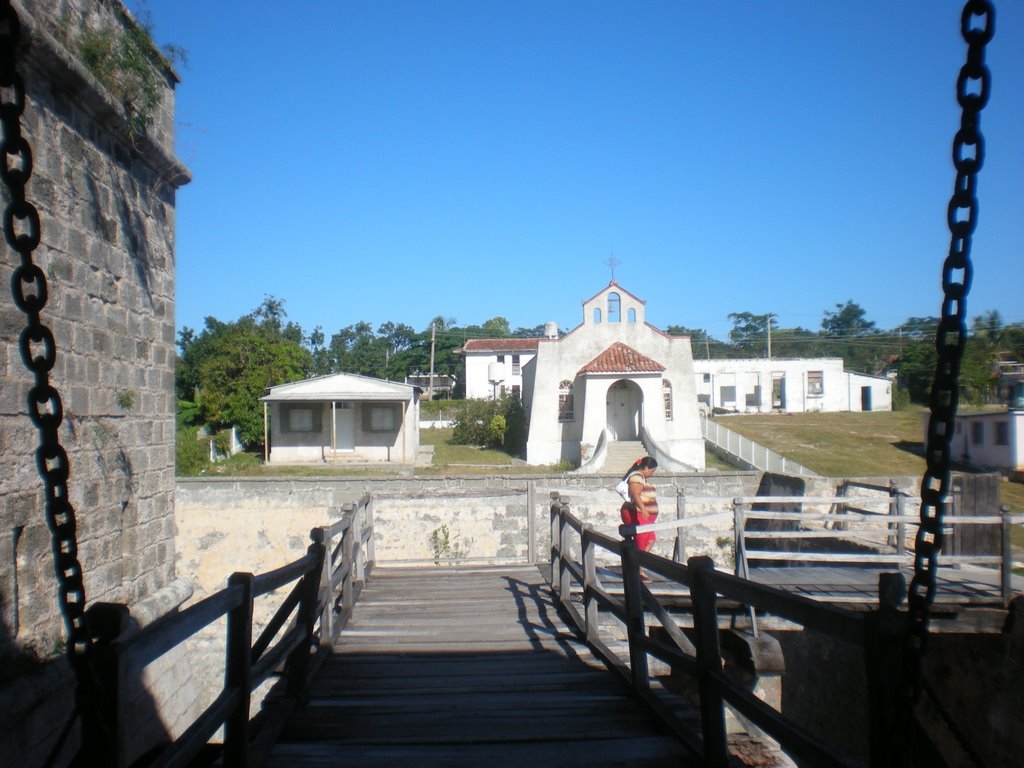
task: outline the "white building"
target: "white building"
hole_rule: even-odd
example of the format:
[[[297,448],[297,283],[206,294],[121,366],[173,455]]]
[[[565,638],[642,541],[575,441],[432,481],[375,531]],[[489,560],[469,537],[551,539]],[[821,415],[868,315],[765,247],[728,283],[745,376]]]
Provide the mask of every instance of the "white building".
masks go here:
[[[530,419],[526,458],[529,464],[551,464],[565,459],[575,463],[598,462],[603,450],[617,442],[643,442],[645,450],[678,469],[703,469],[704,453],[698,411],[736,413],[892,410],[892,381],[886,378],[844,371],[842,358],[794,359],[693,359],[689,337],[668,335],[645,322],[645,302],[624,290],[613,280],[605,289],[583,303],[583,323],[559,339],[552,323],[544,339],[476,339],[464,345],[466,398],[490,399],[503,393],[521,394]]]
[[[703,409],[715,412],[758,413],[766,412],[865,411],[892,410],[892,381],[886,378],[844,371],[842,358],[774,359],[711,359],[694,361],[697,396]]]
[[[466,390],[465,397],[469,399],[493,399],[504,394],[521,397],[523,384],[522,368],[536,356],[539,338],[502,338],[498,339],[478,339],[468,340],[461,350],[465,363]],[[557,328],[552,335],[557,336]]]
[[[645,322],[645,302],[624,290],[614,281],[583,304],[583,323],[560,338],[539,339],[534,358],[522,364],[524,405],[530,417],[526,462],[537,465],[567,460],[580,463],[599,458],[611,443],[642,441],[645,449],[670,469],[704,469],[704,446],[699,423],[690,338],[670,336]],[[467,368],[467,393],[470,374]]]
[[[1024,409],[1008,409],[999,411],[977,412],[960,412],[956,415],[954,436],[951,442],[951,459],[981,469],[1004,470],[1016,473],[1024,472]],[[928,414],[924,414],[924,440],[927,444]]]
[[[958,412],[955,418],[955,430],[951,445],[951,458],[978,468],[1010,472],[1011,477],[1024,482],[1024,365],[1017,363],[1004,364],[1000,377],[1000,389],[1007,408],[996,411]],[[924,441],[927,445],[928,414],[923,414]]]
[[[411,463],[415,461],[419,446],[419,387],[347,373],[338,373],[271,387],[263,400],[268,463],[352,461]]]

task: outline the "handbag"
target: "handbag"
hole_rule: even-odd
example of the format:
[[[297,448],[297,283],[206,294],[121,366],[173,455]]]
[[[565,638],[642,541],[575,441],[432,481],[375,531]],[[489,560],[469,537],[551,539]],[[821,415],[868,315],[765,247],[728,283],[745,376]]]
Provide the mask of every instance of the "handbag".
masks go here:
[[[624,478],[616,484],[614,488],[615,492],[626,502],[630,501],[628,486],[628,478]]]

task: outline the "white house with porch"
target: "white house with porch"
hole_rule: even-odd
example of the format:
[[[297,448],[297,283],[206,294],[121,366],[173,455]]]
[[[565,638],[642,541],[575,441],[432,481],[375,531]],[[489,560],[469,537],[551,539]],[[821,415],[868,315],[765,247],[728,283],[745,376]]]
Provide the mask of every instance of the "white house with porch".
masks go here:
[[[262,400],[264,406],[266,461],[270,463],[334,462],[341,461],[414,463],[419,447],[419,403],[420,389],[416,386],[347,373],[339,373],[271,387]]]
[[[624,290],[613,280],[607,287],[583,303],[583,323],[560,338],[537,339],[536,357],[522,365],[524,405],[530,418],[526,460],[529,464],[542,465],[567,460],[597,470],[614,442],[640,442],[666,469],[697,470],[705,467],[704,446],[699,423],[693,364],[689,337],[667,335],[645,321],[645,302]]]

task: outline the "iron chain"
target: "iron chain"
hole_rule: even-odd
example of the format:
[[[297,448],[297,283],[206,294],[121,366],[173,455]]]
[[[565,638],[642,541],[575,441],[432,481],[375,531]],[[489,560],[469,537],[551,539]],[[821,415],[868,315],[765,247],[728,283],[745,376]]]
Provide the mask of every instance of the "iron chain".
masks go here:
[[[988,101],[990,86],[989,72],[984,62],[986,46],[994,33],[994,10],[990,0],[968,0],[961,15],[961,33],[968,45],[967,61],[961,69],[957,84],[957,100],[962,109],[961,124],[953,143],[953,161],[957,174],[947,214],[952,243],[942,269],[943,303],[936,337],[937,363],[930,396],[930,414],[925,449],[927,466],[921,484],[920,526],[915,539],[914,573],[908,594],[908,628],[903,651],[904,662],[902,695],[906,698],[904,712],[910,718],[922,688],[921,661],[926,648],[930,613],[936,591],[937,559],[943,545],[943,508],[950,486],[950,448],[959,397],[958,380],[967,334],[966,298],[970,288],[973,270],[970,256],[971,240],[977,221],[976,175],[983,165],[984,143],[979,128],[980,112]]]
[[[56,362],[56,345],[52,331],[42,322],[40,315],[47,302],[48,292],[44,273],[33,261],[33,252],[41,241],[41,226],[38,211],[25,195],[32,170],[32,153],[28,140],[21,134],[21,118],[26,104],[24,83],[17,70],[17,53],[21,40],[20,21],[9,0],[0,0],[0,120],[3,132],[0,138],[0,175],[11,197],[2,217],[5,240],[20,256],[21,262],[12,275],[12,293],[15,304],[26,316],[26,325],[20,336],[19,344],[22,360],[36,379],[28,394],[28,409],[31,420],[39,431],[40,443],[35,455],[37,467],[45,487],[45,512],[51,538],[61,611],[68,635],[67,652],[69,660],[80,681],[87,675],[87,659],[91,638],[86,625],[85,608],[86,603],[82,569],[78,556],[75,510],[70,500],[68,484],[70,469],[68,456],[59,439],[59,428],[63,420],[63,407],[59,393],[50,383],[49,375]]]

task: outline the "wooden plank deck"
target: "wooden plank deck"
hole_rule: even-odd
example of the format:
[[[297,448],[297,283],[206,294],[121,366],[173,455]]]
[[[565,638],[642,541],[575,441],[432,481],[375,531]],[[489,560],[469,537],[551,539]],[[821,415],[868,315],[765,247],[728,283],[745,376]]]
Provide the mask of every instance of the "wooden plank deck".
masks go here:
[[[378,569],[369,580],[349,624],[311,686],[308,702],[293,712],[264,763],[267,768],[300,768],[304,766],[444,766],[449,767],[558,766],[575,767],[697,765],[697,761],[675,737],[662,730],[627,690],[562,623],[537,567],[494,569]]]

